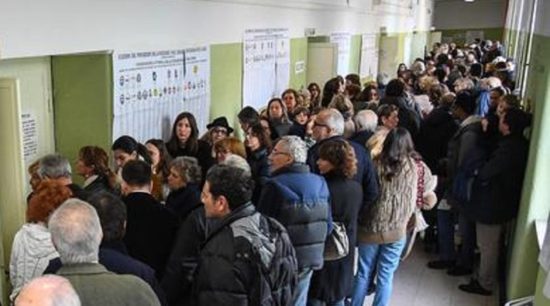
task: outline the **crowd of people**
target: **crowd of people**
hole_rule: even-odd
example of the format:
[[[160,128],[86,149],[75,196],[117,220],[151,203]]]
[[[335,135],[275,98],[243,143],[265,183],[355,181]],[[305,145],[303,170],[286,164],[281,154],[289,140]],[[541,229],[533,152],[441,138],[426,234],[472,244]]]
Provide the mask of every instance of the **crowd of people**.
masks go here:
[[[93,145],[80,148],[75,172],[85,180],[82,186],[73,183],[69,159],[56,153],[45,156],[29,167],[32,191],[28,198],[26,222],[14,237],[10,266],[11,298],[18,305],[27,305],[35,299],[62,301],[69,305],[363,305],[366,296],[374,292],[374,306],[388,305],[391,297],[394,272],[410,252],[417,233],[425,230],[424,245],[437,250],[439,259],[428,263],[429,268],[446,269],[449,275],[472,275],[472,280],[459,288],[470,293],[490,295],[494,289],[503,235],[509,222],[517,215],[528,150],[526,131],[531,121],[514,92],[513,61],[503,58],[500,44],[480,40],[461,49],[454,44],[437,44],[424,59],[416,59],[409,69],[405,64],[399,65],[395,79],[380,74],[378,80],[362,84],[357,74],[329,79],[322,88],[314,83],[302,90],[289,89],[268,101],[264,110],[245,107],[237,114],[245,141],[232,135],[234,131],[225,116],[214,119],[201,136],[194,115],[185,111],[176,117],[169,140],[151,139],[142,144],[127,134],[118,138],[111,146],[115,169],[110,168],[107,150]],[[461,240],[459,247],[454,243],[456,222]],[[476,245],[481,256],[476,266]]]

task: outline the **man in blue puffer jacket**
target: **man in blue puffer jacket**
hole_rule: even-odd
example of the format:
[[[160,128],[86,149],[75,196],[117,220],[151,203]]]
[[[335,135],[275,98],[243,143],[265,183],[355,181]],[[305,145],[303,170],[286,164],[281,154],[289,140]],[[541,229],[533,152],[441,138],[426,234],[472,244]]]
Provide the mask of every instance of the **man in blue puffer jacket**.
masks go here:
[[[294,306],[306,305],[309,286],[313,270],[321,269],[323,265],[323,256],[325,240],[332,227],[331,213],[329,203],[329,190],[323,177],[310,172],[309,167],[306,163],[307,153],[306,144],[298,136],[284,136],[277,143],[269,156],[270,168],[273,178],[267,182],[257,205],[260,212],[276,219],[285,226],[295,249],[299,267],[298,285],[294,294]]]

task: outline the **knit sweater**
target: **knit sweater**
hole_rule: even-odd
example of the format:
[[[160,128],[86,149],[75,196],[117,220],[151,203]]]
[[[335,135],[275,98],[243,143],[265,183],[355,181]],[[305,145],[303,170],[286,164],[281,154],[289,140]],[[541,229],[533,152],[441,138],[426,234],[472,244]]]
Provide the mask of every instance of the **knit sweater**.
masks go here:
[[[363,243],[373,243],[384,244],[398,241],[405,236],[407,224],[414,211],[416,206],[418,178],[416,163],[411,157],[404,161],[400,172],[390,180],[385,179],[381,170],[383,168],[379,164],[377,168],[380,191],[379,197],[375,204],[364,210],[359,218],[358,238],[358,242]],[[428,167],[422,162],[418,163],[424,168],[424,184],[430,188],[435,187],[434,181],[436,177],[432,175]],[[430,191],[425,189],[424,192]]]

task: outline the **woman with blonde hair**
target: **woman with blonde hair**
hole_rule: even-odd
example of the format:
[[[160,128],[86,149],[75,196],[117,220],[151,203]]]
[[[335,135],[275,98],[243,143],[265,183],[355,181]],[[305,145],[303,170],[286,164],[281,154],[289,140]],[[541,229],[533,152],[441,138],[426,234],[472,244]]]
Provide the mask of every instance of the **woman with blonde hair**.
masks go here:
[[[219,141],[214,144],[214,151],[216,158],[217,162],[220,163],[224,161],[230,154],[238,155],[246,159],[247,155],[244,143],[238,139],[234,137],[229,137]]]

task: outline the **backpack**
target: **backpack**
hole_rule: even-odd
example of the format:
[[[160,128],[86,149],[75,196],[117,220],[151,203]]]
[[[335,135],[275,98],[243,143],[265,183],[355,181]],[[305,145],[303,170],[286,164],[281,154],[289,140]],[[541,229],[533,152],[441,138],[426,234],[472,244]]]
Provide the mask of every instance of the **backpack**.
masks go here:
[[[260,223],[260,228],[275,245],[272,259],[269,264],[269,266],[265,266],[260,259],[261,254],[256,254],[257,263],[256,265],[258,279],[254,284],[257,288],[253,290],[255,298],[252,302],[253,305],[291,306],[293,302],[293,294],[297,284],[298,264],[294,248],[284,227],[274,219],[262,215]]]

